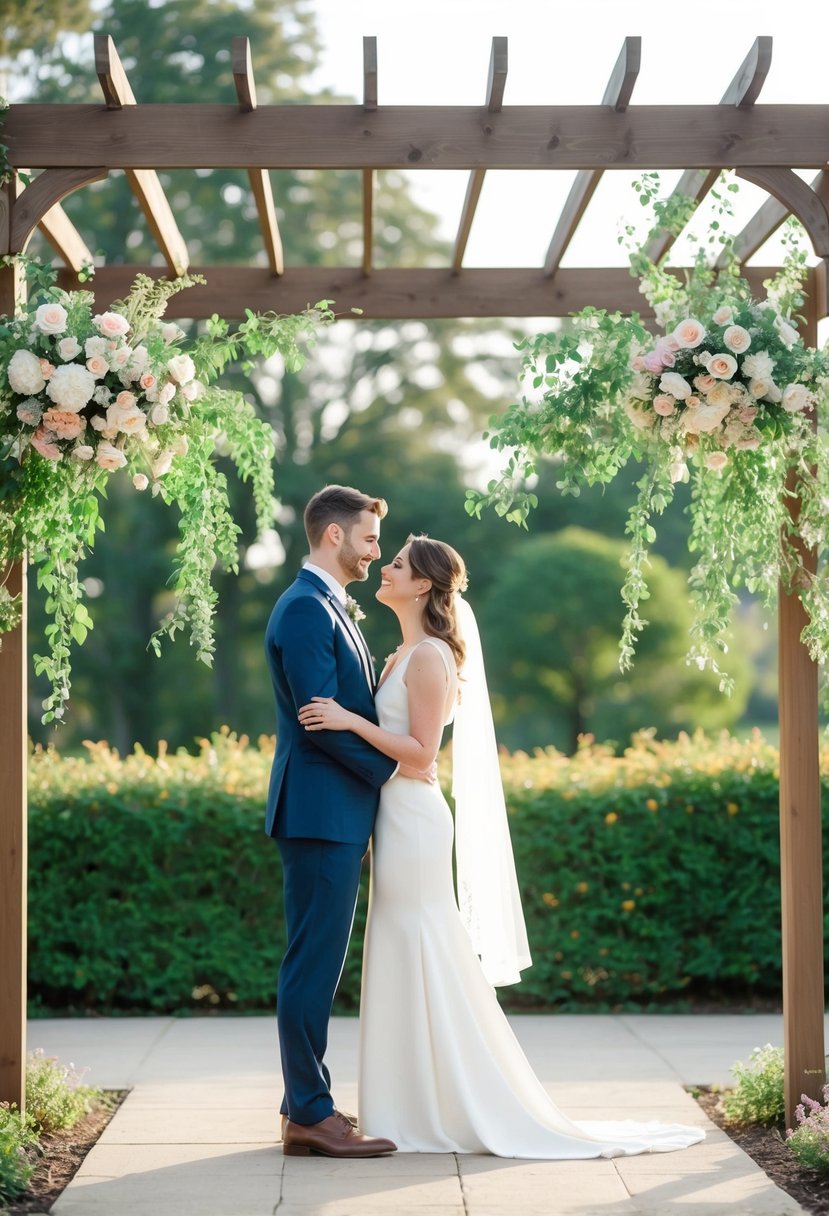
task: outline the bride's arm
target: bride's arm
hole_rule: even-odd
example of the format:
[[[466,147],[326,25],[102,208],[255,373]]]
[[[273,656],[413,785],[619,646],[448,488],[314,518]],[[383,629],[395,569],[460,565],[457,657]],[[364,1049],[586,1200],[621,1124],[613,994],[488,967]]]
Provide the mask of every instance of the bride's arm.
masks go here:
[[[395,734],[340,706],[332,698],[316,698],[299,710],[299,719],[307,731],[330,730],[348,730],[358,735],[386,755],[408,768],[422,772],[429,769],[437,755],[443,732],[447,686],[447,673],[442,657],[432,645],[417,648],[409,661],[406,673],[406,685],[408,693],[410,731],[408,735]]]

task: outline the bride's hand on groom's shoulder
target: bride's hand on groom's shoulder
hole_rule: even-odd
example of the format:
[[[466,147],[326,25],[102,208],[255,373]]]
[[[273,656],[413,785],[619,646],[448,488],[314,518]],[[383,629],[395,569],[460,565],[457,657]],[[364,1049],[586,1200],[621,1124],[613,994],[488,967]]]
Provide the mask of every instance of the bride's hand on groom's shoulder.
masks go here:
[[[315,697],[310,703],[301,707],[298,713],[299,722],[308,731],[330,730],[341,731],[352,729],[355,715],[341,707],[333,698]]]

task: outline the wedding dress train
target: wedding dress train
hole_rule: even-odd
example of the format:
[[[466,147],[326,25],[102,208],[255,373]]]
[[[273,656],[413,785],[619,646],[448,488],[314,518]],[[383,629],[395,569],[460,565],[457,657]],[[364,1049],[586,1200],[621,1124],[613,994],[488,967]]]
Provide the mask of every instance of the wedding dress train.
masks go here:
[[[555,1159],[609,1157],[684,1148],[705,1138],[702,1130],[688,1126],[631,1122],[573,1122],[560,1112],[533,1072],[483,972],[457,908],[452,872],[453,818],[439,787],[397,776],[383,787],[373,841],[370,903],[366,933],[360,1022],[359,1123],[366,1134],[389,1136],[402,1152],[485,1153],[514,1158]],[[411,651],[381,684],[376,701],[381,727],[397,733],[409,733],[407,691],[404,678]],[[451,681],[455,679],[446,644],[427,638],[442,653]]]

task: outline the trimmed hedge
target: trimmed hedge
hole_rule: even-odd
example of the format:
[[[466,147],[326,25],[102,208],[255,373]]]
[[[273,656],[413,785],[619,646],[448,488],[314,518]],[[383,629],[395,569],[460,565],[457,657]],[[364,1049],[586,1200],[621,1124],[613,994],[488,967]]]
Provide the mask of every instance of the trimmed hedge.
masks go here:
[[[748,742],[698,735],[661,743],[643,732],[622,757],[589,743],[572,759],[553,751],[503,756],[502,767],[534,964],[518,987],[499,990],[509,1007],[611,1007],[674,1001],[689,993],[780,994],[780,950],[777,752],[756,733]],[[262,834],[263,805],[274,740],[262,738],[255,746],[225,730],[200,744],[200,753],[150,756],[139,749],[123,760],[105,744],[88,745],[87,757],[63,758],[53,751],[34,751],[30,768],[30,989],[35,1010],[165,1011],[271,1009],[284,939],[280,866],[275,845]],[[362,898],[336,1005],[340,1013],[357,1009],[359,974],[365,904]]]

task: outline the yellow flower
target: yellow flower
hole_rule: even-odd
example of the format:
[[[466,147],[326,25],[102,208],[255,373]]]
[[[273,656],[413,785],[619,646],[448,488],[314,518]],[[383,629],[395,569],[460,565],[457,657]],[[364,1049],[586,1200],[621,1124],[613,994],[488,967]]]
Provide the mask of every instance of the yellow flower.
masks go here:
[[[686,804],[685,811],[689,814],[693,814],[695,811],[695,807],[691,804]]]
[[[621,904],[622,909],[626,912],[630,912],[634,909],[636,905],[635,901],[631,899],[623,900]]]
[[[599,955],[604,957],[609,954],[609,950],[606,946],[599,949]]]
[[[615,824],[618,820],[618,814],[615,812],[610,812],[605,815],[604,820],[606,824],[610,825]]]
[[[559,902],[553,893],[548,892],[543,894],[542,899],[544,904],[549,907],[554,908],[559,906]]]
[[[576,890],[580,893],[586,893],[589,888],[589,883],[585,881],[582,881],[576,884]]]
[[[571,939],[578,939],[580,936],[580,930],[575,929],[570,932]]]
[[[562,970],[560,973],[562,980],[569,981],[572,977],[572,972],[568,970]]]
[[[731,816],[736,816],[739,812],[739,806],[733,802],[729,802],[726,807],[727,813]]]
[[[649,798],[646,802],[646,808],[650,811],[657,811],[659,807],[658,803],[654,798]]]

